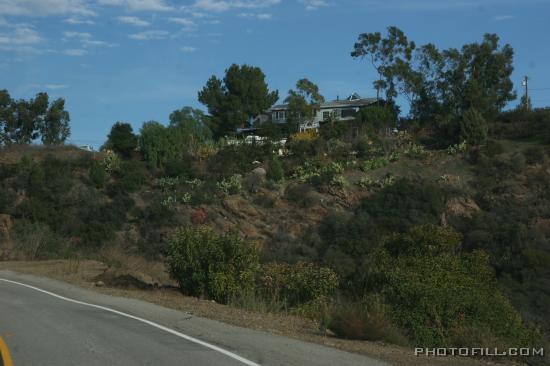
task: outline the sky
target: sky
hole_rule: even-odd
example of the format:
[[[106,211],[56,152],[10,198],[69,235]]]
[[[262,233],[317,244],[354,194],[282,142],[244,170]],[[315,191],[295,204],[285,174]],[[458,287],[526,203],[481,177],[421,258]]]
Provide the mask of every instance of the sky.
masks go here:
[[[100,146],[104,142],[112,124],[118,121],[130,122],[137,132],[144,121],[155,120],[166,123],[171,112],[185,106],[207,109],[197,101],[197,94],[212,74],[223,78],[224,70],[234,63],[258,66],[264,71],[270,89],[278,89],[282,101],[298,79],[306,77],[316,83],[327,100],[343,98],[355,92],[365,97],[376,96],[372,83],[377,75],[368,62],[351,58],[350,53],[359,34],[380,31],[394,25],[402,29],[417,45],[433,43],[440,48],[459,47],[466,43],[480,41],[485,33],[498,33],[502,44],[509,43],[515,50],[515,70],[512,78],[520,96],[522,92],[521,80],[525,74],[529,77],[530,94],[534,107],[550,106],[550,72],[547,66],[550,59],[550,0],[0,0],[0,89],[7,89],[13,98],[30,98],[43,90],[53,98],[63,97],[71,117],[71,144]],[[408,109],[402,99],[403,111]]]

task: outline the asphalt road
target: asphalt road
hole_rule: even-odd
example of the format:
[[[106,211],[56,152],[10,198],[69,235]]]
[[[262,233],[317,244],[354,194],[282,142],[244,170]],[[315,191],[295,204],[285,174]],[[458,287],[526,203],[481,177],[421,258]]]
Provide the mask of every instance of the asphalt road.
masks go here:
[[[104,365],[136,366],[145,365],[273,365],[320,366],[350,365],[373,366],[387,364],[367,357],[266,333],[233,326],[195,316],[137,300],[109,296],[82,289],[57,281],[0,270],[0,335],[6,343],[15,366],[77,365],[81,366]]]

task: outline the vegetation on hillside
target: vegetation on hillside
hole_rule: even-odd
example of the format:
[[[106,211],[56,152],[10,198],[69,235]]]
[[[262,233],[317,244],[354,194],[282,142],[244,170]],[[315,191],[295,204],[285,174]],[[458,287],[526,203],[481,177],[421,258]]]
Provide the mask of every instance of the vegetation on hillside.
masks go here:
[[[481,42],[439,52],[432,44],[417,48],[398,28],[390,28],[385,39],[378,33],[361,35],[352,56],[371,58],[381,78],[374,85],[386,95],[386,103],[363,109],[352,122],[329,121],[317,131],[297,132],[296,124],[311,118],[311,112],[323,99],[316,85],[301,79],[286,100],[294,107],[288,126],[265,125],[261,132],[268,139],[254,143],[223,137],[237,125],[275,102],[278,93],[269,91],[260,68],[232,65],[223,81],[212,76],[198,98],[208,106],[209,116],[189,106],[171,113],[168,124],[146,121],[137,134],[128,123],[115,122],[101,153],[90,153],[73,149],[19,148],[10,145],[37,140],[38,134],[3,142],[0,158],[0,212],[11,224],[0,228],[0,257],[41,259],[80,256],[97,257],[102,248],[116,246],[154,261],[164,261],[183,293],[231,304],[287,312],[317,319],[322,330],[344,338],[378,340],[420,347],[539,347],[550,336],[550,125],[550,111],[524,107],[502,112],[505,103],[513,98],[510,79],[513,52],[507,44],[501,48],[495,35],[486,35]],[[401,119],[392,101],[400,93],[411,95],[411,115]],[[13,137],[12,102],[1,104],[0,127]],[[279,138],[287,133],[290,140],[282,148]],[[398,125],[399,133],[387,132]]]

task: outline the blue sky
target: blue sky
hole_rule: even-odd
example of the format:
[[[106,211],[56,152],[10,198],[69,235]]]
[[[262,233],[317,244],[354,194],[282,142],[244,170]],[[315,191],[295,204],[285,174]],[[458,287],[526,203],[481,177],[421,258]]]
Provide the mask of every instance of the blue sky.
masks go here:
[[[231,63],[245,63],[261,67],[271,89],[278,89],[282,99],[299,78],[306,77],[318,84],[326,99],[346,96],[355,91],[364,96],[375,96],[371,83],[377,75],[367,62],[351,59],[350,53],[359,33],[384,31],[387,26],[396,25],[418,44],[433,42],[440,48],[459,47],[465,43],[481,40],[484,33],[498,33],[503,43],[510,43],[516,52],[513,79],[520,93],[522,75],[530,76],[531,97],[535,106],[550,106],[550,74],[547,66],[550,59],[550,0],[172,0],[0,0],[0,88],[6,88],[14,98],[28,98],[40,91],[47,91],[52,97],[64,97],[71,116],[72,143],[100,146],[114,121],[130,122],[137,131],[144,121],[155,120],[166,122],[171,111],[186,106],[205,108],[197,102],[197,93],[213,73],[220,76]]]

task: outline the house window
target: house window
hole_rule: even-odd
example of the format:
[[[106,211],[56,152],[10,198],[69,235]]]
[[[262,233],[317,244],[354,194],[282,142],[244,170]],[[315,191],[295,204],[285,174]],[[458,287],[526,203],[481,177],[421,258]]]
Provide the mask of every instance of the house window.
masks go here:
[[[285,119],[285,112],[283,111],[278,111],[277,114],[277,118],[278,120],[282,120]]]
[[[330,117],[330,112],[326,111],[324,111],[323,114],[323,120],[328,120]]]

